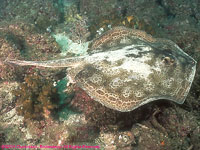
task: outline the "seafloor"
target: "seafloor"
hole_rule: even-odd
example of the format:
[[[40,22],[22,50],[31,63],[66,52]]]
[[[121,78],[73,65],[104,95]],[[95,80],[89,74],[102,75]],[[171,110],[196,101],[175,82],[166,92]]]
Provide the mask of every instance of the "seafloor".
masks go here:
[[[19,146],[52,146],[75,145],[98,146],[101,148],[95,147],[79,148],[72,147],[67,149],[135,150],[200,150],[200,74],[199,70],[200,50],[200,0],[142,0],[0,0],[0,145],[7,145],[15,146],[19,145],[17,149],[26,149]],[[51,69],[31,67],[21,67],[3,63],[7,59],[43,60],[83,55],[86,53],[89,42],[111,28],[116,26],[125,26],[130,28],[143,30],[155,37],[169,39],[173,41],[182,49],[197,61],[197,69],[195,78],[190,91],[184,104],[180,105],[168,101],[162,100],[148,104],[138,109],[131,112],[124,113],[112,110],[105,107],[91,99],[83,90],[77,87],[68,88],[65,92],[67,82],[66,75],[66,69]],[[53,147],[52,149],[62,149]],[[40,149],[49,149],[47,148],[37,148]]]

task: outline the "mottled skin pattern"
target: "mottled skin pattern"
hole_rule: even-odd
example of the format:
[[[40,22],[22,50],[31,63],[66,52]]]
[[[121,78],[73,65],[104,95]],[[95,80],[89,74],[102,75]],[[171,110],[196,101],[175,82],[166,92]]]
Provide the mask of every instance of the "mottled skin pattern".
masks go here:
[[[124,112],[133,110],[147,103],[160,99],[166,99],[171,100],[180,104],[183,103],[190,89],[196,70],[196,64],[195,60],[182,51],[176,44],[171,41],[162,39],[156,39],[142,31],[130,29],[123,27],[118,27],[109,31],[94,41],[88,55],[78,57],[39,62],[30,61],[8,60],[6,62],[22,65],[31,65],[49,67],[68,67],[68,79],[83,89],[95,100],[109,108]]]
[[[113,29],[106,32],[100,37],[99,37],[93,41],[91,48],[91,50],[100,49],[104,47],[110,47],[118,44],[120,40],[124,39],[125,44],[126,43],[129,42],[125,39],[129,37],[133,37],[150,42],[154,42],[157,40],[150,35],[143,31],[139,30],[135,30],[121,26],[119,27],[114,27]]]

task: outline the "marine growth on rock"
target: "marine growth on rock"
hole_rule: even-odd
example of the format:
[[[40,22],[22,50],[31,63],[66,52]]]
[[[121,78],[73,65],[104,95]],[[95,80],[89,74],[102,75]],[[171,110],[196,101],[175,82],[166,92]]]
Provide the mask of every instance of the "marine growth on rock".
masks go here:
[[[59,101],[57,97],[58,97],[57,91],[52,82],[46,79],[42,79],[40,75],[34,75],[30,74],[32,75],[27,75],[24,79],[25,82],[20,84],[20,89],[18,89],[12,92],[15,94],[17,101],[16,103],[17,107],[17,111],[18,115],[23,116],[26,120],[29,119],[39,120],[50,117],[55,110],[58,106]]]

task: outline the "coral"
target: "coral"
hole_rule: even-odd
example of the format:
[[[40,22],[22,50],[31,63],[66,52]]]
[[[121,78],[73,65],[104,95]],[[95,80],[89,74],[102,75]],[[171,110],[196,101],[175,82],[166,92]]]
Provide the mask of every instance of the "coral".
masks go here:
[[[40,120],[46,118],[48,118],[50,115],[58,106],[59,101],[56,89],[53,85],[53,82],[50,80],[44,79],[37,75],[30,74],[30,75],[25,76],[24,81],[25,82],[20,84],[20,89],[14,91],[14,95],[16,95],[17,101],[16,106],[17,104],[17,108],[16,108],[18,115],[24,116],[25,120],[27,119],[31,119]]]

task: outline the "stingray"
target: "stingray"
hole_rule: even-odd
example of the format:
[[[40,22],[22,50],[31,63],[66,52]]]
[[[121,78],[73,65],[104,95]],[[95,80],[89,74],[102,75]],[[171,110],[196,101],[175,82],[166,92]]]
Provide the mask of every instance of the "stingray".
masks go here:
[[[32,65],[35,66],[50,67],[54,68],[59,67],[67,67],[67,75],[68,79],[82,89],[96,101],[107,107],[118,111],[125,112],[131,111],[145,104],[158,100],[170,100],[179,104],[183,104],[189,91],[195,75],[196,69],[196,61],[170,40],[154,38],[143,31],[122,27],[115,27],[94,40],[88,50],[88,54],[83,56],[71,57],[63,59],[40,61],[7,60],[5,62],[24,66]]]

